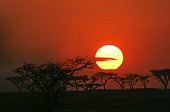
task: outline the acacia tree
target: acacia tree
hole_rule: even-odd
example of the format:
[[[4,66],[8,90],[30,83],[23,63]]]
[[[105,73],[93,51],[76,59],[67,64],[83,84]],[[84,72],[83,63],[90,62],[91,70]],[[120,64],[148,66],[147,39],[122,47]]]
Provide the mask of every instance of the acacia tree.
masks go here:
[[[141,82],[145,90],[147,87],[147,85],[149,81],[149,76],[147,75],[141,75],[140,74],[139,79]]]
[[[109,80],[113,79],[113,78],[116,74],[112,72],[98,72],[94,74],[96,75],[94,76],[98,77],[103,86],[104,90],[106,90],[106,85]]]
[[[92,90],[96,89],[101,86],[103,85],[101,84],[100,84],[96,81],[98,81],[98,77],[97,77],[94,75],[90,77],[88,85],[90,90]]]
[[[170,69],[154,69],[149,71],[153,74],[151,74],[152,76],[153,77],[160,82],[161,82],[164,87],[165,90],[167,90],[168,83],[170,79]]]
[[[124,90],[124,88],[127,83],[127,81],[125,77],[116,75],[113,79],[113,80],[119,84],[122,90]]]
[[[83,88],[84,90],[88,90],[89,89],[88,82],[90,80],[88,76],[87,75],[83,75],[82,77],[81,75],[81,84],[80,82],[79,87]]]
[[[79,91],[79,87],[82,82],[82,78],[85,78],[82,76],[72,76],[69,82],[69,84],[73,89],[75,86],[76,91]]]
[[[30,86],[34,86],[35,87],[34,92],[35,92],[42,98],[44,106],[46,106],[47,111],[52,111],[57,107],[59,99],[66,90],[69,83],[70,78],[77,73],[82,70],[86,68],[91,68],[93,67],[93,63],[91,61],[84,58],[76,57],[78,58],[69,59],[65,61],[61,62],[58,61],[57,63],[47,63],[39,65],[33,64],[24,64],[20,67],[17,68],[14,72],[18,74],[20,76],[26,77],[31,81]]]
[[[125,77],[127,81],[127,83],[129,86],[132,91],[134,87],[134,85],[138,82],[139,78],[138,80],[139,75],[138,74],[134,74],[130,73],[131,74],[126,74]]]
[[[23,92],[24,89],[26,89],[26,85],[29,80],[27,77],[19,76],[14,76],[12,77],[7,77],[6,80],[10,81],[18,90],[20,93]]]
[[[99,87],[103,85],[98,83],[97,84],[98,79],[99,78],[94,75],[89,78],[87,75],[84,75],[84,78],[82,78],[82,82],[84,83],[79,86],[83,88],[86,90],[94,90]]]

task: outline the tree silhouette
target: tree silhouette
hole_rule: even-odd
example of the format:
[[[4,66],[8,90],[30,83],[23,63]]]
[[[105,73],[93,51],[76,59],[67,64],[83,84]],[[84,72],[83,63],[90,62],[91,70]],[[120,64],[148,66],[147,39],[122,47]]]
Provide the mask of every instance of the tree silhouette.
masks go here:
[[[97,78],[94,74],[93,76],[91,76],[89,80],[90,80],[89,85],[88,83],[90,90],[93,90],[103,85],[98,83],[97,84],[98,78],[98,76]]]
[[[72,76],[71,80],[70,80],[69,84],[72,88],[75,87],[76,91],[79,91],[79,88],[83,81],[84,79],[85,81],[86,76]]]
[[[165,90],[167,90],[168,83],[170,78],[170,69],[154,69],[149,71],[153,74],[151,74],[152,76],[153,77],[159,81],[160,82],[161,82],[164,87]]]
[[[138,74],[134,74],[130,73],[131,74],[126,74],[125,77],[127,81],[127,83],[129,86],[132,91],[134,86],[138,81],[139,79],[138,80],[139,75]]]
[[[95,76],[98,77],[103,86],[104,90],[106,90],[106,85],[109,80],[113,79],[113,78],[115,75],[115,73],[111,72],[99,72],[95,73]]]
[[[147,87],[147,85],[149,81],[149,76],[147,75],[141,75],[140,74],[139,79],[141,82],[145,90]]]
[[[86,68],[91,68],[93,67],[93,63],[89,60],[87,60],[84,58],[77,57],[77,58],[68,59],[68,60],[62,62],[52,63],[47,63],[39,65],[33,64],[24,64],[20,67],[17,68],[14,72],[18,74],[20,76],[27,77],[30,81],[31,82],[29,86],[33,86],[34,89],[33,90],[42,98],[44,106],[46,106],[47,111],[52,111],[57,107],[59,99],[63,94],[66,90],[70,80],[71,80],[71,77],[80,71]]]
[[[123,76],[119,76],[117,75],[112,79],[119,84],[122,90],[124,90],[124,88],[127,83],[127,81],[125,77]]]
[[[80,82],[79,87],[84,88],[82,89],[88,90],[89,89],[88,85],[87,87],[89,79],[87,75],[82,75],[81,78],[81,84]]]
[[[5,79],[8,80],[13,83],[13,86],[14,84],[16,88],[17,86],[17,88],[20,93],[23,92],[24,89],[26,89],[26,85],[29,80],[27,77],[19,76],[12,76],[14,77],[9,77]]]
[[[94,75],[89,78],[88,77],[87,75],[84,75],[84,78],[82,78],[83,84],[80,85],[80,87],[84,88],[86,90],[94,90],[99,87],[103,85],[98,83],[97,84],[98,79],[99,78]]]

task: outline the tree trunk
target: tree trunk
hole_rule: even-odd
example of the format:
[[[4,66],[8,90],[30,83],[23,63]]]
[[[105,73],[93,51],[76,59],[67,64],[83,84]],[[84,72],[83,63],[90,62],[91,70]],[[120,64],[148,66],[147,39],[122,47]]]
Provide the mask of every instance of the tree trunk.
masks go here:
[[[76,90],[78,93],[78,86],[76,84]]]
[[[124,90],[124,88],[125,87],[121,86],[121,90]]]
[[[147,90],[146,84],[143,85],[145,90],[146,88]]]
[[[92,88],[90,85],[90,90],[91,92]]]
[[[133,90],[133,85],[130,85],[130,89]]]
[[[19,92],[22,93],[22,88],[18,88]]]
[[[71,91],[73,91],[73,85],[71,88]]]
[[[167,90],[167,84],[164,84],[164,89]]]
[[[106,84],[103,84],[104,90],[106,90]]]

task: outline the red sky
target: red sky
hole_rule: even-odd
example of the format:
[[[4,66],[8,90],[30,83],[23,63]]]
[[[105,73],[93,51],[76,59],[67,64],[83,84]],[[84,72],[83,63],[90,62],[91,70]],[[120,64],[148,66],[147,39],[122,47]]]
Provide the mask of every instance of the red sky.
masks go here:
[[[121,67],[115,72],[120,73],[130,73],[128,72],[143,74],[148,73],[148,70],[155,68],[170,68],[170,28],[170,0],[95,0],[0,0],[0,56],[1,74],[10,73],[12,70],[14,65],[22,64],[22,62],[42,62],[53,61],[64,58],[80,56],[86,56],[93,60],[94,60],[94,55],[98,48],[106,44],[112,44],[120,48],[124,55],[124,61]]]

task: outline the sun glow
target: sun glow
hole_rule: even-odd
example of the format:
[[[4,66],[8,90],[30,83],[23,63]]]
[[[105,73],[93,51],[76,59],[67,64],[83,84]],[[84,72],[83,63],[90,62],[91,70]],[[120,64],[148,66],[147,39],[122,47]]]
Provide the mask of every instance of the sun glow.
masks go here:
[[[123,54],[121,50],[117,47],[112,45],[105,45],[101,47],[101,49],[100,47],[96,53],[95,57],[96,59],[96,63],[101,69],[108,70],[114,70],[120,67],[120,66],[123,62]]]

